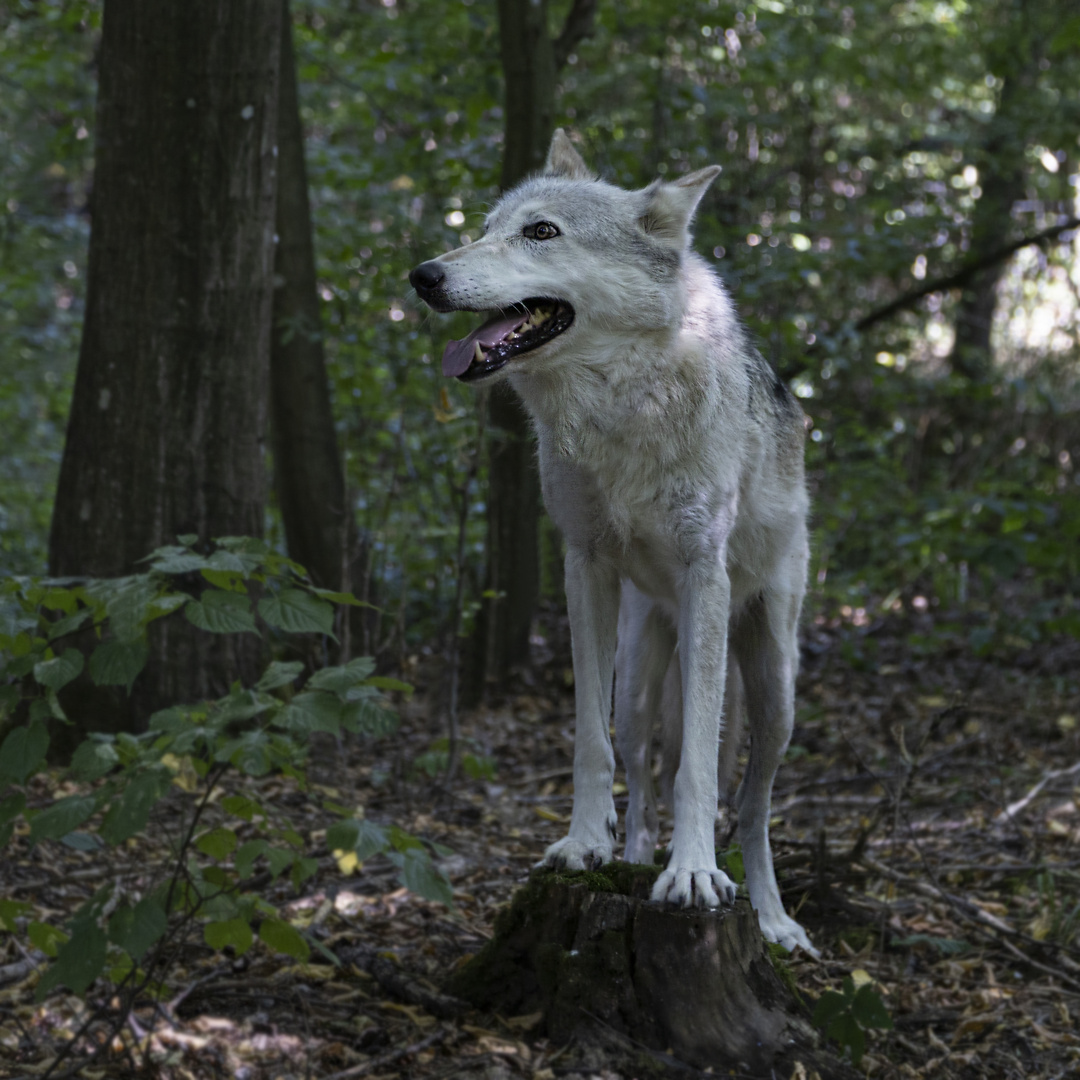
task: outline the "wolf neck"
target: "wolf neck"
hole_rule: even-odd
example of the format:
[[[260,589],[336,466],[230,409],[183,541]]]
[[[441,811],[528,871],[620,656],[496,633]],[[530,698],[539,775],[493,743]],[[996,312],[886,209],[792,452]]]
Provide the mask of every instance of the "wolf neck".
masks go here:
[[[580,345],[541,368],[512,375],[510,380],[537,425],[543,442],[558,454],[589,465],[597,438],[609,445],[632,443],[640,450],[650,446],[673,450],[682,441],[672,434],[700,424],[703,401],[720,404],[723,394],[709,393],[710,384],[726,381],[709,358],[719,352],[737,356],[743,352],[743,332],[721,283],[704,264],[691,255],[686,268],[687,298],[680,317],[667,327],[629,332],[593,331]]]

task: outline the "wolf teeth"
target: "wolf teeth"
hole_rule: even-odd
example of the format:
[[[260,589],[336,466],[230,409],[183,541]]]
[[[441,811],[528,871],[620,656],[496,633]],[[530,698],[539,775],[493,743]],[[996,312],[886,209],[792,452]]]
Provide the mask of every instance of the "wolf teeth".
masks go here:
[[[479,342],[474,342],[474,359],[479,362],[484,362],[484,353]]]

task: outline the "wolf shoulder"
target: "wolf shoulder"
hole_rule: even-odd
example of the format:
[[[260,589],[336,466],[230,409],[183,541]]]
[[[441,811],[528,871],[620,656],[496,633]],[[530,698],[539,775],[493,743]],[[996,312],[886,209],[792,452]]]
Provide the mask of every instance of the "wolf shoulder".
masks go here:
[[[683,331],[694,341],[700,362],[707,370],[706,381],[714,381],[718,407],[722,406],[727,422],[737,421],[732,411],[741,403],[748,419],[797,436],[801,448],[805,428],[803,412],[797,400],[784,381],[753,343],[722,280],[700,255],[687,252],[684,273],[687,286],[687,305]]]

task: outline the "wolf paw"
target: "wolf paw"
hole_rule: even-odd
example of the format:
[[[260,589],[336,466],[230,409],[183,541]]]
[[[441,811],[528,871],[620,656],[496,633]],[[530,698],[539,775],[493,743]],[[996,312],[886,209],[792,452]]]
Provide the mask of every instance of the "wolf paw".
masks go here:
[[[805,930],[794,920],[785,914],[779,914],[767,919],[759,913],[759,924],[766,940],[779,944],[790,952],[797,946],[816,958],[820,958],[820,952],[812,944]]]
[[[652,890],[651,899],[656,902],[667,902],[682,907],[714,908],[724,904],[732,904],[735,899],[736,887],[723,871],[716,869],[693,870],[668,867],[658,878]]]
[[[581,870],[595,870],[604,864],[612,861],[613,855],[611,843],[599,842],[591,843],[578,840],[571,837],[566,837],[548,848],[537,866],[546,866],[554,869]]]

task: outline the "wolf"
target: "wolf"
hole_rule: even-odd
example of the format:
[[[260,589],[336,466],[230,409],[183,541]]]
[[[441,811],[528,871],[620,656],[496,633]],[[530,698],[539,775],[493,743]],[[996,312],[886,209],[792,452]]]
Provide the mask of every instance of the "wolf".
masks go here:
[[[548,848],[540,864],[577,870],[612,860],[617,821],[612,792],[615,763],[609,729],[614,675],[616,739],[627,777],[625,860],[652,864],[660,827],[652,771],[653,721],[663,721],[664,769],[661,779],[674,816],[668,859],[652,890],[653,901],[709,908],[734,901],[735,885],[716,863],[714,830],[720,798],[729,799],[735,739],[729,739],[719,768],[726,683],[743,699],[750,740],[749,763],[734,799],[749,895],[766,939],[816,953],[804,929],[786,913],[779,895],[768,836],[772,785],[793,727],[798,625],[808,562],[803,413],[790,392],[751,343],[719,278],[690,245],[689,228],[698,203],[722,168],[716,165],[630,192],[597,178],[561,129],[555,132],[543,171],[506,193],[489,213],[483,238],[414,267],[409,280],[421,299],[437,312],[471,311],[495,314],[465,338],[445,346],[442,373],[472,384],[505,377],[520,397],[535,425],[544,503],[566,540],[565,583],[572,639],[576,713],[572,813],[567,836]]]

